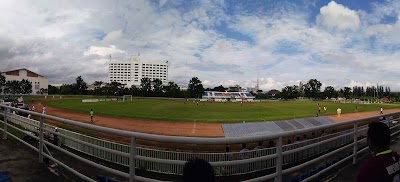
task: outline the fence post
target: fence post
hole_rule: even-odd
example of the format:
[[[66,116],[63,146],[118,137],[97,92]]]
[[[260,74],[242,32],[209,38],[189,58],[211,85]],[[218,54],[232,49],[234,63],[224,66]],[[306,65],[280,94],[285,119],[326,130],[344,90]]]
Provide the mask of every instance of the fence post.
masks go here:
[[[357,158],[357,134],[358,130],[357,123],[357,122],[354,123],[354,127],[353,132],[354,130],[353,137],[353,142],[354,140],[353,147],[353,164],[356,164]]]
[[[278,138],[276,151],[277,151],[276,168],[277,178],[276,176],[277,182],[282,182],[282,165],[283,161],[282,150],[282,136],[281,136]]]
[[[130,164],[129,178],[129,182],[135,182],[135,163],[136,147],[136,142],[135,137],[131,137],[130,150],[130,159],[129,166]]]
[[[6,134],[7,130],[7,110],[8,108],[3,107],[4,111],[4,116],[3,114],[4,122],[4,126],[3,139],[7,139],[7,132]]]
[[[43,116],[40,116],[39,134],[39,163],[43,163],[43,137],[44,121]]]

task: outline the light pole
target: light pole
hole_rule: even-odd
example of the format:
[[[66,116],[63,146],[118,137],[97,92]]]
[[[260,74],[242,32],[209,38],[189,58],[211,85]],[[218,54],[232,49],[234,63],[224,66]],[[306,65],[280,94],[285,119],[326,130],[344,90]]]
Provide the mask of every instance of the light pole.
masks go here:
[[[376,83],[377,87],[376,86],[376,91],[377,93],[376,92],[377,99],[378,101],[379,96],[378,87],[378,83]]]

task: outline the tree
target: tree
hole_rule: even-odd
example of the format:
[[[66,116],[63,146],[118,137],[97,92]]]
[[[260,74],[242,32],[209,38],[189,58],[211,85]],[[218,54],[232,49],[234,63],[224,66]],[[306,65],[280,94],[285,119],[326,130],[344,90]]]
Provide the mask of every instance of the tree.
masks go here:
[[[5,87],[4,89],[4,93],[9,94],[17,94],[21,93],[21,82],[16,80],[12,80],[10,81],[6,81]]]
[[[305,84],[304,84],[301,82],[300,81],[298,88],[299,95],[300,97],[304,97],[305,95]]]
[[[4,89],[3,90],[5,94],[10,94],[11,92],[11,85],[10,81],[6,81],[4,85]]]
[[[20,86],[21,88],[20,93],[23,94],[28,94],[32,93],[32,82],[30,82],[30,81],[26,79],[22,79],[22,81],[20,81]]]
[[[152,92],[151,80],[149,78],[145,77],[141,79],[140,89],[142,94],[142,96],[151,96]]]
[[[390,96],[391,90],[389,86],[387,86],[386,85],[385,90],[384,96]]]
[[[257,100],[258,99],[267,99],[268,97],[269,96],[265,93],[261,92],[256,92],[255,96]],[[254,95],[254,93],[252,93],[250,94]]]
[[[188,87],[189,97],[194,98],[199,98],[201,96],[204,91],[204,90],[203,86],[201,82],[197,77],[193,77],[190,81]]]
[[[110,84],[108,83],[104,83],[104,86],[98,89],[96,89],[96,93],[98,93],[102,95],[106,95],[108,99],[109,94],[110,95],[111,95]]]
[[[228,89],[226,88],[221,85],[217,87],[215,87],[212,89],[211,90],[211,91],[215,91],[224,92]]]
[[[180,93],[180,88],[176,83],[172,82],[168,82],[167,86],[164,86],[164,89],[166,96],[171,97],[179,97]]]
[[[332,98],[337,97],[337,93],[335,89],[333,89],[335,88],[331,86],[327,86],[326,88],[325,86],[324,93],[324,97],[327,98]]]
[[[111,92],[111,95],[122,95],[123,89],[125,86],[126,85],[118,82],[113,81],[115,82],[111,82],[108,87],[109,91],[110,94]]]
[[[157,97],[163,96],[163,88],[162,81],[160,79],[156,78],[157,79],[152,80],[152,88],[154,96],[159,96]]]
[[[72,94],[73,86],[72,84],[64,84],[60,86],[60,93],[64,95],[67,95]]]
[[[3,89],[4,88],[6,83],[5,76],[0,73],[0,93],[2,93]]]
[[[130,89],[128,90],[130,90],[130,94],[135,96],[139,96],[140,94],[140,89],[134,85],[131,85]]]
[[[59,94],[60,93],[60,89],[57,88],[57,87],[50,85],[48,85],[48,94]]]
[[[381,99],[382,98],[384,94],[384,90],[383,86],[378,86],[377,89],[378,98]]]
[[[40,92],[41,94],[45,94],[48,93],[48,89],[40,88]]]
[[[305,96],[311,98],[317,99],[319,97],[320,89],[322,85],[318,80],[314,79],[310,79],[306,85],[305,83],[305,87],[304,92],[305,90]]]
[[[359,86],[354,86],[353,89],[353,95],[355,98],[359,98],[364,96],[364,88]]]
[[[229,87],[228,92],[237,92],[241,91],[241,87],[238,85],[234,85],[233,87]]]
[[[79,76],[76,78],[76,82],[73,86],[74,89],[73,90],[74,93],[77,94],[83,95],[85,94],[88,87],[87,86],[86,81],[85,83],[81,76]]]
[[[102,95],[104,90],[105,89],[101,89],[101,88],[104,83],[103,81],[95,81],[91,84],[95,87],[92,93],[93,94],[98,95]]]
[[[104,82],[100,81],[95,81],[93,84],[94,87],[95,85],[95,89],[99,89],[102,85]]]
[[[367,87],[366,90],[366,95],[371,97],[375,97],[376,95],[376,89],[373,85],[372,87]]]
[[[284,99],[293,99],[298,97],[299,96],[299,92],[298,87],[297,85],[292,85],[294,86],[287,86],[283,88],[280,94],[280,97]]]
[[[352,92],[351,93],[351,88],[347,87],[344,87],[343,94],[343,96],[347,99],[351,98]]]

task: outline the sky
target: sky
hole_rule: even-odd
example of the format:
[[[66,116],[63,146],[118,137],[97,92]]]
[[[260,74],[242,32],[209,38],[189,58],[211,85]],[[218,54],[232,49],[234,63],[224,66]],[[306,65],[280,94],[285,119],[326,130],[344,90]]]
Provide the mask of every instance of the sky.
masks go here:
[[[134,0],[130,1],[90,0],[58,0],[37,0],[27,1],[1,0],[0,5],[0,71],[25,68],[47,77],[50,84],[73,83],[80,74],[89,85],[95,81],[107,81],[110,56],[112,60],[129,60],[132,56],[140,54],[140,58],[145,61],[169,61],[169,79],[184,87],[192,77],[198,77],[206,87],[239,85],[243,87],[255,87],[258,79],[260,89],[265,90],[277,89],[314,79],[321,81],[324,87],[331,86],[335,88],[374,85],[390,86],[392,91],[400,91],[400,20],[400,1],[390,0],[375,1],[369,0],[357,1],[339,0],[335,1],[317,0],[224,0],[209,1],[205,0]]]

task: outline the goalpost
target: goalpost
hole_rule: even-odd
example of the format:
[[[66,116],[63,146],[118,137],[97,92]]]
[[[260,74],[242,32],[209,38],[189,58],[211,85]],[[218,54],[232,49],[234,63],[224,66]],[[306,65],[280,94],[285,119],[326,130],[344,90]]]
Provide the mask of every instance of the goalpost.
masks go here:
[[[132,95],[123,95],[123,102],[127,101],[129,98],[131,102],[132,100]]]

